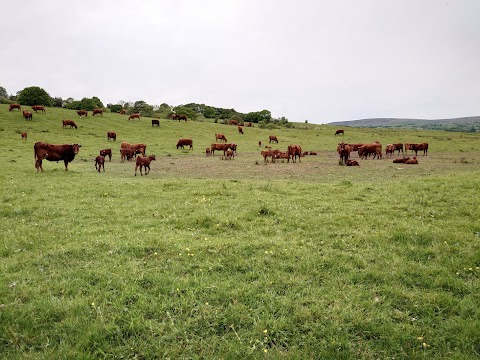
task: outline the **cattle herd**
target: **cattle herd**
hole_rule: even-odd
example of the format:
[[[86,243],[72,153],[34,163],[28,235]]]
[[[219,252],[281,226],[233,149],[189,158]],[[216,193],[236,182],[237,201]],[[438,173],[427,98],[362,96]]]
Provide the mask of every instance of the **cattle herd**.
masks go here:
[[[42,161],[64,161],[66,171],[68,171],[68,163],[74,160],[79,151],[81,144],[68,144],[56,145],[43,142],[35,142],[34,149],[35,168],[43,173]],[[351,159],[352,152],[357,152],[359,159],[367,159],[372,156],[373,158],[382,159],[382,144],[376,141],[372,143],[350,143],[340,142],[337,146],[337,151],[339,155],[339,163],[348,166],[359,166],[359,162]],[[150,162],[156,160],[155,155],[146,156],[146,144],[130,144],[123,141],[120,146],[120,162],[135,160],[135,177],[139,167],[141,175],[150,173]],[[385,156],[392,158],[395,154],[400,155],[401,151],[404,157],[394,159],[393,163],[418,164],[417,156],[419,151],[423,151],[423,156],[428,156],[428,143],[396,143],[385,145]],[[308,155],[317,155],[316,152],[309,151],[303,152],[301,145],[289,144],[286,151],[275,150],[269,145],[259,152],[267,164],[270,157],[272,163],[279,159],[285,159],[289,162],[301,162],[301,157]],[[233,143],[228,143],[225,134],[215,133],[215,141],[205,151],[206,156],[214,156],[216,151],[222,152],[221,159],[230,160],[234,159],[237,152],[237,145]],[[95,160],[95,168],[98,172],[105,171],[105,160],[107,156],[111,162],[112,157],[112,148],[101,149]],[[193,150],[193,140],[189,138],[180,138],[176,145],[177,150],[186,146]],[[238,121],[232,119],[227,123],[238,127],[239,134],[243,134],[243,127],[253,127],[250,122],[239,124]],[[62,126],[78,129],[75,121],[70,120],[62,120]],[[117,134],[110,130],[107,134],[107,141],[116,141]],[[188,120],[185,116],[173,114],[169,117],[173,120]],[[31,110],[46,113],[44,106],[34,105]],[[22,113],[26,120],[32,120],[32,113],[24,109]],[[278,144],[279,140],[276,135],[269,135],[269,144],[274,143]],[[17,104],[9,104],[9,111],[17,110],[21,111],[21,106]],[[87,117],[89,113],[85,110],[79,110],[76,115]],[[136,113],[129,116],[128,120],[140,119],[140,114]],[[103,115],[103,109],[95,109],[91,115]],[[152,126],[160,126],[159,119],[152,119]],[[406,157],[407,151],[415,152],[414,158]],[[343,129],[335,131],[335,135],[346,133]],[[22,132],[21,138],[27,140],[27,132]],[[263,142],[259,141],[257,145],[261,148]]]

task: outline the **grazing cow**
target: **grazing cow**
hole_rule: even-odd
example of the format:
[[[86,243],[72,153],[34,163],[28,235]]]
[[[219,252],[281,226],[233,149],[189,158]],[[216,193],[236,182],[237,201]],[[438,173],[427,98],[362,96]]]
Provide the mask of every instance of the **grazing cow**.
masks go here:
[[[216,141],[222,140],[226,142],[227,142],[227,140],[224,134],[215,134]]]
[[[242,126],[238,126],[238,130],[240,134],[243,134],[243,131]]]
[[[413,158],[406,161],[405,160],[405,164],[418,164],[418,161],[416,157],[413,157]]]
[[[400,154],[400,150],[403,154],[404,150],[402,149],[404,149],[404,145],[401,143],[395,143],[397,144],[393,144],[394,149],[392,150],[394,151],[398,151],[398,155]]]
[[[152,119],[152,127],[155,125],[160,126],[160,121],[157,119]]]
[[[146,149],[147,145],[145,144],[141,144],[141,143],[139,144],[131,144],[131,149],[135,151],[134,152],[135,159],[137,154],[142,154],[144,157],[146,153]]]
[[[103,109],[94,109],[92,113],[92,116],[96,116],[95,115],[99,114],[103,116]]]
[[[105,161],[105,157],[101,155],[100,155],[96,157],[95,162],[95,167],[98,171],[100,174],[100,170],[103,166],[103,171],[105,171],[104,165]]]
[[[142,168],[143,166],[144,170],[146,176],[150,171],[150,162],[156,160],[155,155],[151,155],[147,157],[141,156],[139,156],[136,160],[135,173],[135,177],[137,173],[137,168],[140,167],[140,172],[141,176],[143,176],[142,172]],[[147,169],[148,167],[148,171],[147,173]]]
[[[183,139],[179,139],[176,146],[177,150],[180,146],[183,150],[184,146],[189,146],[189,149],[193,149],[193,140],[191,139],[185,138],[181,138]]]
[[[291,158],[294,163],[296,162],[296,158],[298,155],[298,161],[301,162],[300,159],[302,151],[302,149],[300,145],[296,145],[292,144],[288,146],[288,150],[287,152],[289,156],[289,157],[287,160],[288,163],[290,159]]]
[[[32,120],[33,116],[32,113],[24,109],[22,112],[25,119],[26,120]]]
[[[404,163],[409,160],[411,159],[409,157],[405,157],[403,158],[397,158],[393,160],[393,163]]]
[[[344,130],[342,129],[338,129],[340,130],[336,130],[335,135],[341,134],[344,135]]]
[[[106,156],[109,156],[109,163],[111,160],[112,156],[112,152],[111,148],[106,149],[100,150],[100,156],[104,156],[102,157],[106,158]]]
[[[117,136],[115,132],[107,132],[107,140],[108,142],[111,138],[114,141],[116,141],[116,138]]]
[[[347,166],[359,166],[359,165],[358,161],[354,160],[347,160],[346,165]]]
[[[358,149],[358,153],[361,159],[362,158],[367,159],[367,157],[371,154],[375,155],[374,156],[373,158],[374,160],[376,156],[378,159],[382,159],[382,146],[380,143],[376,142],[375,143],[369,144],[365,144]]]
[[[428,143],[422,143],[420,144],[411,144],[412,149],[415,153],[415,156],[417,156],[417,152],[419,151],[423,151],[424,155],[424,156],[428,156]]]
[[[387,158],[389,154],[390,155],[390,159],[391,158],[394,152],[395,147],[394,146],[393,144],[387,144],[385,150],[386,156]]]
[[[351,149],[349,145],[343,142],[337,144],[337,152],[339,153],[340,161],[343,161],[341,162],[346,163],[350,157]]]
[[[177,114],[176,119],[180,121],[179,122],[182,120],[185,120],[183,121],[187,122],[187,116],[185,115],[178,115]]]
[[[210,156],[211,154],[211,149],[210,148],[206,148],[206,156]]]
[[[125,160],[129,161],[133,160],[135,154],[135,150],[130,148],[120,148],[121,160],[122,164]]]
[[[234,159],[235,155],[234,151],[229,149],[229,150],[226,151],[226,154],[224,158],[225,160],[229,160]]]
[[[27,140],[27,133],[26,132],[22,132],[21,135],[23,141],[23,139]]]
[[[50,144],[42,142],[36,142],[34,145],[34,150],[35,168],[37,169],[37,173],[40,169],[43,173],[42,161],[45,159],[49,161],[57,161],[63,160],[65,165],[65,171],[68,171],[68,163],[74,160],[76,154],[78,154],[81,145],[77,144],[69,145],[70,144],[56,145]]]
[[[37,111],[41,111],[42,113],[46,113],[46,111],[44,107],[44,106],[39,105],[36,105],[32,106],[32,108],[37,114]]]
[[[246,127],[252,127],[252,122],[247,122],[243,125]]]
[[[62,127],[70,126],[70,128],[71,128],[75,127],[77,130],[77,126],[76,123],[72,120],[63,120],[63,125]]]
[[[9,104],[9,111],[12,111],[14,109],[18,109],[19,112],[21,109],[20,104]]]
[[[268,157],[271,157],[272,161],[272,163],[275,163],[275,160],[277,155],[279,151],[280,150],[263,150],[262,152],[261,150],[261,155],[262,155],[264,159],[264,163],[268,163]]]
[[[131,114],[128,119],[128,120],[132,120],[137,119],[140,121],[140,114],[138,113],[133,113],[135,114]]]
[[[238,127],[238,121],[232,119],[229,121],[229,125],[237,125]]]
[[[269,138],[269,143],[276,142],[278,145],[278,140],[276,136],[274,135],[270,135]]]
[[[415,145],[410,143],[406,143],[404,144],[404,148],[405,154],[408,150],[412,150],[412,154],[413,152],[413,145]]]
[[[77,112],[78,116],[81,116],[79,117],[83,116],[88,117],[88,111],[84,110],[78,110]]]
[[[123,109],[118,112],[118,113],[122,115],[125,115],[126,114],[126,110],[124,109]]]

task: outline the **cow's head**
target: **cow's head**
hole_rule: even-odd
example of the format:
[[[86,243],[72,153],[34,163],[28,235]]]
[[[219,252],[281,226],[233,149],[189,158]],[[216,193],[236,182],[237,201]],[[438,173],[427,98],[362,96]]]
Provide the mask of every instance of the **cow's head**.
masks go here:
[[[78,153],[80,149],[81,145],[77,144],[73,144],[72,146],[73,152],[75,155],[78,154]]]

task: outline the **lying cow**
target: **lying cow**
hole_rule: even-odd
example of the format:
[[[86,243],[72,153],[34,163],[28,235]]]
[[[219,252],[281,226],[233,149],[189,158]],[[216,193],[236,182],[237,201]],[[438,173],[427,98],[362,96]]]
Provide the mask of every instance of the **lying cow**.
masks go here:
[[[405,157],[403,158],[397,158],[393,160],[393,163],[405,163],[409,160],[411,159],[409,157]]]
[[[347,160],[346,162],[346,166],[359,166],[359,165],[358,161],[354,160]]]
[[[405,164],[418,164],[418,161],[416,157],[413,157],[413,158],[406,161],[405,160]]]
[[[142,172],[142,168],[143,166],[144,170],[146,176],[150,171],[150,162],[156,160],[155,155],[151,155],[147,157],[145,157],[141,156],[137,157],[136,161],[135,172],[135,177],[137,174],[137,168],[140,167],[140,172],[141,176],[143,176]],[[147,169],[148,167],[148,171],[147,173]]]
[[[63,160],[65,165],[65,171],[68,171],[68,163],[74,160],[76,154],[78,154],[81,145],[77,144],[70,145],[66,144],[60,145],[55,145],[42,142],[36,142],[34,145],[34,152],[35,166],[38,172],[40,169],[43,173],[42,161],[45,159],[49,161],[57,161]]]
[[[106,156],[109,156],[109,162],[111,161],[112,155],[112,149],[110,148],[108,149],[106,149],[100,150],[100,156],[104,156],[102,157],[106,158]]]
[[[105,161],[105,157],[100,155],[96,157],[95,162],[95,167],[100,173],[100,170],[103,166],[103,171],[105,171],[104,165]]]

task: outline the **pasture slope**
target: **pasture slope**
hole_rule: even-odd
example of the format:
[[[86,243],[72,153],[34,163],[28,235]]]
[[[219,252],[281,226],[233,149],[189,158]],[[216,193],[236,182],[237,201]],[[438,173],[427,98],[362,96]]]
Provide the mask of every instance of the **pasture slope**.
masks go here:
[[[480,135],[448,132],[345,128],[345,137],[334,136],[335,127],[309,124],[307,129],[245,129],[241,136],[236,127],[204,122],[174,122],[161,118],[160,127],[152,128],[150,118],[128,123],[126,116],[106,113],[101,117],[79,119],[74,111],[48,108],[46,114],[33,114],[32,122],[0,105],[1,190],[0,223],[0,357],[5,359],[98,358],[178,359],[213,358],[246,359],[271,358],[362,358],[366,359],[405,358],[474,359],[480,356],[479,280],[480,272]],[[393,164],[390,159],[360,161],[360,167],[339,166],[335,147],[339,140],[354,142],[429,142],[429,157],[419,156],[419,165]],[[65,173],[63,163],[44,162],[45,173],[35,173],[32,145],[37,141],[82,144],[80,152]],[[303,157],[300,163],[263,164],[257,141],[267,144],[270,133],[278,136],[280,150],[292,142],[320,155]],[[149,176],[134,176],[134,162],[120,163],[120,142],[147,143],[147,154],[156,154]],[[220,156],[206,157],[204,151],[215,140],[215,133],[224,133],[229,141],[238,143],[238,156],[233,160],[220,160]],[[95,172],[94,160],[100,149],[112,147],[113,159],[105,164],[105,172]],[[194,150],[176,150],[175,143],[181,137],[193,138]],[[62,119],[75,119],[79,129],[62,129]],[[117,142],[107,142],[107,131],[117,131]],[[28,132],[28,140],[22,140],[20,132]]]

